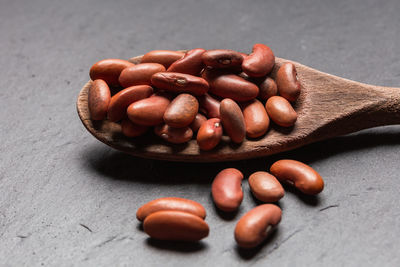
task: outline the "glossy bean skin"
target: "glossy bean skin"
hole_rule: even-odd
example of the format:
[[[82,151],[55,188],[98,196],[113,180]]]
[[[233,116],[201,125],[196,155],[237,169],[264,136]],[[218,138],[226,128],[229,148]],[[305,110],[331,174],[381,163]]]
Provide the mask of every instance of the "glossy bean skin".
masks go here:
[[[128,61],[120,59],[105,59],[100,61],[99,61],[92,66],[90,70],[90,77],[93,81],[97,79],[101,79],[105,81],[108,85],[113,86],[118,86],[119,84],[118,78],[123,69],[127,68],[128,67],[134,66],[134,64]]]
[[[258,82],[259,92],[258,98],[265,101],[266,99],[267,101],[270,97],[278,95],[278,89],[276,83],[272,78],[268,77],[267,77],[264,79],[259,83]]]
[[[279,200],[283,197],[285,193],[283,187],[275,177],[267,172],[260,171],[254,173],[250,175],[248,180],[250,188],[254,196],[259,200],[263,202],[275,202]]]
[[[144,220],[143,224],[143,228],[146,233],[151,237],[155,239],[163,240],[178,241],[198,241],[208,236],[209,232],[209,228],[207,223],[204,220],[197,216],[187,212],[167,210],[162,211],[158,211],[151,214]]]
[[[248,56],[244,58],[242,65],[242,70],[251,77],[261,77],[266,75],[271,72],[271,71],[274,66],[275,62],[275,57],[271,49],[267,46],[263,44],[255,44],[253,47],[252,53]]]
[[[241,185],[243,178],[243,174],[238,170],[233,168],[225,169],[218,173],[214,180],[213,180],[211,193],[215,204],[220,210],[227,212],[231,212],[237,210],[241,203],[243,199],[243,193]]]
[[[284,63],[279,69],[276,75],[276,82],[278,89],[280,95],[289,101],[292,102],[296,101],[300,94],[301,90],[301,85],[297,78],[297,72],[295,67],[294,64],[290,63]]]
[[[241,103],[242,110],[244,118],[246,129],[246,135],[251,138],[256,138],[261,136],[265,134],[269,127],[270,121],[265,108],[263,104],[259,100],[255,99],[251,101]]]
[[[198,98],[199,100],[200,106],[200,110],[205,113],[208,118],[219,118],[220,116],[220,111],[219,113],[220,105],[220,101],[217,99],[206,93]]]
[[[177,93],[184,93],[184,92],[192,94],[198,96],[205,94],[209,90],[209,86],[206,80],[203,79],[203,78],[187,74],[178,73],[174,72],[159,72],[154,74],[151,79],[151,83],[156,87],[170,92]]]
[[[257,246],[263,242],[271,231],[281,220],[282,213],[281,209],[277,206],[272,204],[264,204],[256,207],[251,210],[244,215],[238,222],[235,228],[234,235],[236,241],[239,246],[243,248],[253,248]]]
[[[266,103],[266,107],[267,113],[272,121],[273,121],[278,125],[282,126],[283,127],[290,127],[294,125],[297,119],[297,114],[296,112],[288,101],[284,98],[280,96],[274,96],[270,98],[269,98]]]
[[[131,138],[140,136],[144,134],[148,131],[149,127],[147,126],[146,126],[135,124],[128,119],[124,119],[121,123],[121,129],[123,134],[128,137],[132,137]]]
[[[191,124],[190,123],[190,128],[191,128],[193,132],[197,132],[199,130],[203,123],[205,123],[207,120],[207,118],[203,115],[201,113],[197,113],[199,114],[196,114],[195,118]]]
[[[106,82],[100,79],[98,79],[93,81],[88,93],[88,104],[91,120],[102,120],[106,117],[109,104],[111,99],[111,95],[109,87]]]
[[[191,50],[186,53],[184,57],[178,60],[171,64],[171,66],[166,70],[169,72],[176,72],[198,76],[204,67],[205,66],[202,60],[202,55],[206,50],[201,48],[197,48]]]
[[[318,194],[323,190],[324,186],[324,182],[322,178],[319,173],[309,166],[301,162],[293,160],[288,160],[280,160],[276,162],[271,166],[270,171],[279,181],[287,183],[292,184],[298,189],[302,192],[309,195],[314,195]]]
[[[188,126],[192,123],[196,116],[198,112],[199,104],[196,98],[189,94],[180,94],[171,102],[165,112],[163,117],[165,123],[172,127],[179,128]]]
[[[204,53],[203,52],[202,59],[205,65],[215,68],[229,68],[236,67],[241,65],[243,61],[243,57],[242,53],[233,50],[225,49],[217,49],[213,50],[209,50]]]
[[[121,73],[119,77],[119,82],[124,88],[136,85],[151,85],[151,79],[152,75],[158,72],[162,72],[166,70],[164,66],[160,64],[156,63],[141,63],[143,64],[138,64],[131,67],[125,68]]]
[[[163,125],[159,125],[154,128],[154,131],[156,135],[157,135],[163,139],[171,143],[178,144],[186,143],[187,142],[192,138],[193,134],[192,128],[188,127],[178,128],[174,128],[166,124]]]
[[[212,118],[203,123],[200,128],[197,134],[197,143],[200,149],[203,150],[210,150],[217,146],[219,143],[222,137],[223,132],[222,127],[220,120],[220,119],[216,118]]]
[[[209,92],[214,94],[223,98],[230,98],[234,100],[239,102],[252,100],[252,99],[256,98],[259,92],[259,88],[254,84],[248,81],[237,75],[228,73],[224,71],[206,69],[203,73],[203,77],[208,81],[210,87]]]
[[[154,126],[163,123],[163,116],[170,102],[169,98],[163,95],[159,94],[155,94],[148,98],[143,99],[135,102],[128,106],[127,111],[128,118],[133,122],[140,125],[150,126]]]
[[[129,87],[119,92],[112,97],[108,108],[108,112],[107,116],[109,120],[115,122],[119,121],[125,117],[127,112],[127,107],[131,104],[142,99],[147,98],[151,96],[153,92],[153,87],[146,85],[139,85],[135,86]]]
[[[141,206],[137,211],[136,216],[139,221],[143,221],[146,217],[155,212],[165,210],[169,210],[180,211],[190,213],[197,216],[202,219],[205,219],[206,215],[206,211],[204,207],[199,203],[192,200],[182,198],[174,197],[165,197],[163,198],[155,199]]]
[[[220,117],[222,125],[224,130],[230,138],[232,142],[236,143],[240,143],[244,140],[246,133],[246,127],[244,117],[242,112],[239,106],[232,100],[227,98],[221,101],[220,108]]]
[[[149,52],[142,56],[141,63],[157,63],[161,64],[167,69],[174,62],[182,58],[185,54],[184,52],[175,51],[167,50],[154,50]]]

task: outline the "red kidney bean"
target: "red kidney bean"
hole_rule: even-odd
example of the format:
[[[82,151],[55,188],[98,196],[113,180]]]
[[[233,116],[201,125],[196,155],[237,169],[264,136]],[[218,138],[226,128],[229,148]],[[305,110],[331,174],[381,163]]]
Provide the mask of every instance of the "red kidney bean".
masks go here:
[[[253,248],[257,246],[263,242],[267,237],[271,231],[281,220],[282,211],[278,206],[271,204],[264,204],[256,207],[251,210],[244,215],[238,222],[236,226],[234,234],[236,242],[240,247],[245,248]]]
[[[118,80],[119,76],[123,69],[128,68],[126,67],[134,66],[134,64],[128,61],[119,59],[105,59],[100,61],[99,61],[92,66],[90,70],[90,77],[92,80],[101,79],[105,81],[108,85],[116,86],[120,85]]]
[[[194,95],[199,96],[204,94],[208,91],[209,87],[208,83],[203,78],[187,74],[178,73],[172,72],[160,72],[153,75],[151,79],[151,83],[157,88],[176,93],[184,93],[182,92],[190,93]]]
[[[219,110],[220,108],[220,101],[206,93],[198,98],[199,100],[200,106],[200,110],[205,113],[208,118],[219,118],[220,116]]]
[[[151,79],[152,75],[158,72],[162,72],[166,70],[164,66],[160,64],[156,63],[143,63],[141,64],[135,65],[131,67],[125,68],[121,73],[119,77],[119,82],[123,87],[127,87],[137,85],[151,85]]]
[[[292,102],[296,101],[300,94],[301,88],[300,82],[298,81],[297,76],[297,72],[295,67],[294,64],[290,63],[284,63],[279,69],[276,75],[276,82],[278,89],[280,95],[288,100],[288,101]]]
[[[139,221],[143,221],[146,217],[153,213],[164,210],[169,210],[180,211],[190,213],[197,216],[202,219],[205,219],[206,215],[206,211],[203,206],[199,203],[192,200],[182,198],[174,197],[164,197],[157,199],[153,200],[145,204],[138,209],[136,216]]]
[[[238,66],[242,65],[243,57],[242,53],[231,50],[225,49],[217,49],[213,50],[209,50],[204,53],[203,52],[202,59],[205,65],[216,68],[229,68]]]
[[[197,216],[187,212],[167,210],[168,211],[158,211],[151,214],[144,220],[143,227],[144,230],[150,237],[161,240],[182,241],[198,241],[208,236],[209,232],[209,228],[206,222],[202,219]]]
[[[159,125],[154,128],[154,133],[163,139],[171,143],[178,144],[185,143],[189,141],[192,137],[193,136],[193,132],[190,127],[176,128],[170,127],[169,125],[165,124],[163,125]]]
[[[319,193],[323,190],[324,186],[324,182],[321,176],[314,169],[307,165],[301,162],[293,160],[280,160],[271,165],[270,171],[279,181],[292,184],[303,193],[311,195],[315,195]]]
[[[203,115],[200,113],[198,113],[193,121],[190,126],[190,128],[191,128],[193,132],[197,132],[199,130],[203,123],[205,123],[207,120],[207,118]]]
[[[184,57],[178,60],[171,64],[167,71],[170,72],[176,72],[198,76],[204,67],[205,66],[202,60],[202,55],[206,50],[201,48],[197,48],[191,50],[186,53]]]
[[[258,99],[259,98],[262,100],[268,100],[270,97],[278,95],[278,91],[277,86],[275,82],[272,78],[268,77],[266,77],[262,82],[258,83],[259,91]]]
[[[276,178],[272,175],[266,172],[259,171],[254,173],[250,176],[248,180],[250,188],[254,196],[259,200],[265,202],[276,202],[284,196],[284,190],[282,186]]]
[[[170,103],[167,109],[164,114],[164,122],[172,127],[179,128],[188,126],[192,123],[196,116],[198,112],[199,104],[196,98],[189,94],[180,94]]]
[[[163,116],[165,111],[169,105],[170,101],[166,96],[160,94],[156,94],[148,98],[146,98],[135,102],[128,106],[127,111],[128,118],[133,122],[140,125],[150,126],[154,126],[163,123]]]
[[[263,44],[254,44],[252,53],[249,56],[245,57],[242,64],[242,68],[245,73],[252,77],[261,77],[266,75],[270,73],[275,63],[275,57],[271,49],[267,46]]]
[[[251,138],[255,138],[259,137],[263,135],[267,132],[269,125],[270,121],[265,108],[261,102],[256,99],[247,102],[241,103],[242,110],[244,118],[246,129],[246,135]]]
[[[129,87],[119,92],[112,97],[108,109],[108,113],[107,115],[109,120],[115,122],[119,121],[124,118],[127,112],[127,107],[134,102],[146,98],[150,97],[153,92],[153,87],[146,85],[139,85],[135,86]]]
[[[222,137],[223,129],[222,131],[222,126],[220,122],[220,119],[216,118],[212,118],[203,123],[200,128],[197,135],[197,143],[200,149],[203,150],[210,150],[217,146],[219,143]]]
[[[278,96],[274,96],[270,98],[269,98],[266,103],[266,107],[267,113],[272,121],[273,121],[277,124],[283,127],[289,127],[294,125],[297,119],[297,114],[291,105],[285,98]]]
[[[234,74],[230,74],[224,71],[212,70],[207,69],[203,72],[203,76],[208,82],[210,87],[209,92],[221,97],[226,98],[230,98],[236,101],[248,101],[253,99],[257,97],[259,91],[258,87],[254,84]]]
[[[220,107],[220,116],[224,131],[225,131],[234,143],[241,143],[246,135],[246,129],[244,117],[242,112],[239,106],[233,100],[226,98],[221,102]]]
[[[100,79],[98,79],[93,81],[88,93],[88,104],[91,120],[103,120],[106,116],[108,107],[110,102],[111,96],[109,87],[106,82]]]
[[[164,65],[164,66],[167,70],[169,66],[174,62],[182,58],[185,54],[184,52],[165,50],[154,50],[149,52],[142,56],[141,63],[158,63]]]
[[[241,183],[243,179],[243,174],[239,170],[232,168],[221,170],[215,178],[212,184],[212,195],[214,202],[217,207],[223,211],[230,212],[236,210],[240,205],[243,199],[243,192],[241,187]]]
[[[148,128],[148,126],[146,126],[135,124],[128,119],[124,119],[121,123],[121,129],[123,134],[128,137],[135,137],[140,136],[147,132]]]

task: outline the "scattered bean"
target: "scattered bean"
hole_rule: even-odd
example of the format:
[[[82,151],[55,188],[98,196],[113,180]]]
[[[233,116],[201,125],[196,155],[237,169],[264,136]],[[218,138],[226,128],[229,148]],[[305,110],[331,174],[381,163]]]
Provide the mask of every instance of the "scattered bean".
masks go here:
[[[217,207],[223,211],[230,212],[237,210],[241,203],[243,199],[243,192],[241,187],[241,183],[243,178],[243,174],[239,170],[232,168],[221,170],[215,178],[212,184],[212,195],[214,202]]]
[[[276,202],[284,196],[284,190],[282,186],[276,178],[272,175],[267,172],[259,171],[254,173],[250,176],[248,180],[250,188],[254,196],[259,200],[265,202]]]

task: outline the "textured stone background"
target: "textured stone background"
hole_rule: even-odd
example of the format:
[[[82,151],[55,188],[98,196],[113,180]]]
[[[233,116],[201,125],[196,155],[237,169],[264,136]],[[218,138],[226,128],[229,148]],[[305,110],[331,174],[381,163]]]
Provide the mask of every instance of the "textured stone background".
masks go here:
[[[312,145],[277,156],[233,163],[205,164],[172,163],[134,158],[113,150],[94,139],[80,123],[75,108],[76,95],[88,79],[88,70],[93,63],[104,58],[128,58],[155,49],[228,48],[249,52],[253,43],[262,42],[271,46],[277,56],[294,60],[322,71],[362,82],[395,87],[400,85],[400,1],[359,0],[355,1],[249,1],[207,0],[146,1],[42,0],[34,1],[0,0],[0,148],[0,265],[13,266],[234,266],[245,264],[259,266],[400,266],[400,210],[399,199],[400,126],[378,128]],[[284,157],[289,157],[307,162],[320,172],[326,181],[326,190],[317,198],[306,198],[290,189],[280,202],[283,212],[283,219],[277,232],[261,248],[245,252],[236,247],[233,238],[233,229],[238,218],[256,204],[244,182],[245,197],[239,212],[231,217],[216,212],[210,198],[210,182],[218,171],[226,167],[236,166],[246,174],[265,169],[272,161]],[[201,202],[207,209],[211,234],[203,242],[192,246],[157,242],[147,238],[135,218],[136,209],[143,203],[160,196],[181,196]]]

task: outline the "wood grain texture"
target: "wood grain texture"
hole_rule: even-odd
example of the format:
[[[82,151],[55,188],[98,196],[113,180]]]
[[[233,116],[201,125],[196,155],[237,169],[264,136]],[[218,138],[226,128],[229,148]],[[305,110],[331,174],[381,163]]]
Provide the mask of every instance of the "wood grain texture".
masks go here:
[[[276,57],[276,63],[271,75],[273,78],[281,65],[286,62],[291,62],[295,64],[302,89],[300,96],[293,106],[298,114],[298,119],[294,127],[288,128],[280,127],[272,123],[271,128],[261,139],[247,139],[241,144],[237,145],[230,142],[226,136],[219,145],[211,151],[199,151],[195,138],[186,144],[178,145],[168,143],[152,134],[137,138],[129,138],[122,135],[120,125],[107,120],[101,121],[92,121],[89,115],[87,101],[91,81],[85,84],[79,94],[77,102],[77,108],[79,116],[87,130],[100,141],[114,148],[133,155],[141,157],[175,161],[200,161],[204,162],[238,160],[265,156],[293,149],[318,141],[354,132],[368,128],[385,125],[400,124],[400,88],[393,88],[368,85],[327,74],[292,61]],[[139,63],[141,56],[129,59],[135,64]]]

